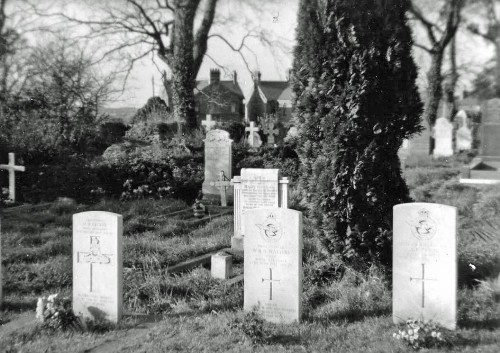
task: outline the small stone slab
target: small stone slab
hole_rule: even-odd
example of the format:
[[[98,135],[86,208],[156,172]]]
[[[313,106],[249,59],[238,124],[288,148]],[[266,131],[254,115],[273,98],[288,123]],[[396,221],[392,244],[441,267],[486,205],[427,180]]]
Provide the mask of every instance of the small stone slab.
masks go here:
[[[73,311],[78,315],[92,319],[104,319],[114,322],[118,322],[122,316],[123,286],[123,259],[122,255],[123,241],[123,220],[121,215],[102,211],[91,211],[73,214]]]
[[[223,252],[219,252],[211,256],[211,277],[219,279],[227,279],[231,277],[232,273],[232,256]]]
[[[184,271],[187,271],[198,266],[208,264],[211,262],[211,257],[219,251],[225,251],[230,249],[219,249],[219,250],[211,252],[207,254],[204,254],[182,262],[172,266],[168,267],[168,273],[171,274]]]
[[[455,207],[438,204],[424,203],[409,203],[394,206],[393,211],[393,319],[394,323],[403,323],[409,319],[418,319],[435,322],[449,329],[455,329],[456,323],[457,260],[456,255],[456,231],[457,211]]]
[[[256,308],[263,318],[269,321],[277,323],[288,323],[300,321],[302,310],[302,229],[302,213],[294,210],[279,208],[263,208],[248,210],[245,214],[244,271],[244,310],[249,311]]]

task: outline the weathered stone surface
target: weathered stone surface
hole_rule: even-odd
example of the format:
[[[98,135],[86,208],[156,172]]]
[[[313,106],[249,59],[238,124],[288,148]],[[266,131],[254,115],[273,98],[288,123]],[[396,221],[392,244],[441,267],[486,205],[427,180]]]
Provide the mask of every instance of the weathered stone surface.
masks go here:
[[[255,307],[266,320],[278,323],[288,323],[300,320],[302,311],[302,236],[302,213],[298,211],[274,207],[247,210],[244,216],[245,220],[244,267],[244,309],[248,311]]]
[[[214,184],[212,186],[211,183],[216,183],[219,179],[220,173],[223,172],[226,179],[231,181],[232,173],[232,141],[229,137],[229,133],[223,130],[208,130],[205,140],[205,168],[204,181],[202,187],[203,196],[209,195],[215,199],[220,199],[220,188]],[[231,200],[232,198],[232,186],[226,189],[226,196]]]
[[[103,318],[117,323],[122,315],[122,300],[123,274],[122,265],[123,261],[122,254],[122,243],[123,225],[122,216],[114,213],[98,211],[90,211],[73,215],[73,309],[76,314],[93,319]]]
[[[222,253],[217,253],[211,256],[211,276],[214,278],[223,279],[227,279],[231,277],[232,271],[232,256],[228,254]]]
[[[447,157],[453,155],[452,140],[453,126],[446,118],[442,117],[438,119],[437,118],[434,128],[433,127],[435,142],[435,147],[433,153],[434,157]]]
[[[456,230],[457,212],[455,207],[437,204],[423,203],[408,203],[394,206],[393,231],[393,321],[398,324],[410,319],[422,319],[426,321],[432,320],[449,329],[456,329],[456,295],[457,285]]]

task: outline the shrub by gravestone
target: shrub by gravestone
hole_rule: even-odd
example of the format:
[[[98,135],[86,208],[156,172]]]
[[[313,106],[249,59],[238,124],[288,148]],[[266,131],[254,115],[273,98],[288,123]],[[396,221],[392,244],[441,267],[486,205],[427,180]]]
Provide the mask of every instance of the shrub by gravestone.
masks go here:
[[[391,233],[392,206],[409,200],[409,192],[401,173],[401,167],[397,153],[404,140],[420,130],[420,113],[422,108],[416,84],[417,69],[412,57],[412,39],[406,16],[411,1],[401,0],[374,1],[368,0],[302,0],[299,6],[297,41],[294,53],[294,68],[293,83],[295,113],[298,132],[298,153],[301,159],[301,183],[306,195],[310,213],[319,230],[322,242],[329,251],[342,254],[344,258],[360,264],[378,263],[391,264]]]

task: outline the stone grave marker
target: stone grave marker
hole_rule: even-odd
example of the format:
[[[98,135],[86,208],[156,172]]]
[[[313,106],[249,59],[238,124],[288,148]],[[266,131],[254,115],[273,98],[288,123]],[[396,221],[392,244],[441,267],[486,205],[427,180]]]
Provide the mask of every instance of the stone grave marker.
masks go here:
[[[302,239],[302,213],[294,210],[273,207],[248,210],[245,214],[245,231],[246,235],[244,257],[244,310],[251,311],[255,306],[264,319],[277,323],[288,323],[300,321],[302,309],[302,250],[303,246]]]
[[[449,329],[455,329],[456,323],[457,260],[456,255],[456,230],[457,212],[455,207],[438,204],[424,203],[409,203],[394,206],[393,211],[393,319],[394,323],[403,323],[409,319],[418,319],[435,322]]]
[[[220,173],[224,172],[224,178],[230,180],[232,176],[232,141],[229,137],[229,132],[222,130],[216,129],[208,132],[204,141],[205,143],[205,158],[204,181],[202,185],[203,198],[210,201],[214,201],[220,199],[221,191],[219,187],[215,183],[219,181]],[[229,188],[226,192],[226,196],[230,199],[232,199],[232,188]]]
[[[232,256],[228,254],[221,252],[211,256],[211,277],[221,279],[227,279],[231,277],[232,271]]]
[[[280,179],[278,169],[264,169],[242,168],[240,177],[236,177],[231,181],[235,187],[234,208],[234,235],[232,239],[232,249],[235,250],[243,251],[244,225],[244,213],[248,210],[256,208],[269,207],[280,207],[287,208],[288,204],[288,182],[287,178]]]
[[[463,110],[461,110],[456,114],[455,119],[459,125],[459,127],[456,132],[456,151],[467,151],[472,149],[472,140],[473,142],[472,130],[468,126],[468,120],[466,112]]]
[[[206,116],[206,120],[204,120],[200,123],[204,126],[205,126],[207,132],[211,131],[213,127],[215,127],[217,123],[217,122],[212,120],[212,118],[211,114],[207,114]]]
[[[275,128],[275,122],[271,119],[269,119],[264,122],[263,131],[266,136],[267,136],[267,144],[270,145],[274,145],[275,143],[275,139],[274,135],[278,135],[279,133],[279,129]]]
[[[9,164],[5,165],[6,164],[0,164],[0,169],[7,170],[9,173],[9,199],[15,202],[16,200],[15,173],[16,171],[19,172],[24,172],[26,167],[22,166],[16,166],[15,163],[15,155],[14,153],[10,153],[8,154],[9,158]]]
[[[103,318],[113,322],[118,322],[122,315],[123,260],[122,255],[122,246],[123,221],[121,215],[108,212],[96,211],[73,214],[73,310],[75,314],[94,319]]]
[[[446,118],[442,117],[438,119],[437,118],[434,128],[433,127],[435,142],[435,147],[433,153],[433,157],[447,157],[453,155],[452,141],[453,126]]]
[[[482,107],[482,121],[480,129],[480,133],[479,156],[473,159],[470,165],[462,170],[462,174],[460,182],[464,183],[483,184],[496,184],[500,183],[500,98],[495,98],[485,102]]]
[[[261,147],[262,142],[259,135],[258,136],[259,127],[255,126],[255,122],[251,121],[249,127],[245,127],[245,132],[249,132],[248,141],[249,146],[253,148]]]
[[[226,191],[231,185],[230,179],[226,177],[223,171],[220,171],[218,181],[214,182],[210,182],[210,185],[219,188],[220,192],[221,202],[221,206],[226,207],[227,207],[227,193]]]

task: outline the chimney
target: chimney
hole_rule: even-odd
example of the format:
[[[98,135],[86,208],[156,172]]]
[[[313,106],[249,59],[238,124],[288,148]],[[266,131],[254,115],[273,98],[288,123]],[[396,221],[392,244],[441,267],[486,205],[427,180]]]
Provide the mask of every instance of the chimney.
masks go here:
[[[209,85],[210,84],[216,84],[220,82],[220,70],[218,69],[210,69]]]
[[[253,76],[254,82],[257,82],[255,83],[260,84],[261,80],[261,72],[259,71],[254,71]]]
[[[233,71],[233,84],[236,85],[237,83],[237,72],[235,71]]]

